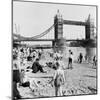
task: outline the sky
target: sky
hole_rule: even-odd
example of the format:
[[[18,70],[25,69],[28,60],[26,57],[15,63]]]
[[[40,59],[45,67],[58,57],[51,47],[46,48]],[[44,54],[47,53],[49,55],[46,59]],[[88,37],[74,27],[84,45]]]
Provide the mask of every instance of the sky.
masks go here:
[[[13,1],[13,33],[22,35],[23,36],[28,37],[32,37],[36,35],[38,35],[46,30],[51,26],[53,25],[54,21],[54,17],[57,13],[58,8],[60,12],[61,13],[64,20],[81,21],[85,22],[85,21],[88,17],[89,13],[95,24],[96,22],[96,7],[94,6],[87,6],[73,5],[53,4],[45,3],[27,2]],[[63,25],[63,37],[67,39],[75,39],[79,38],[80,39],[85,38],[85,27],[83,26],[67,25]],[[54,29],[51,30],[46,36],[42,37],[42,39],[46,38],[49,39],[53,39],[54,37]]]

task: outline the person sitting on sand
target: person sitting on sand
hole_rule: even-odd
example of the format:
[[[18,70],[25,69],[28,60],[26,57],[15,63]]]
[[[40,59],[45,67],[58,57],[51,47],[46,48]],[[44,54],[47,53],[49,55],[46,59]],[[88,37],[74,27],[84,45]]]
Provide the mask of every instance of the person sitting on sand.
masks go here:
[[[39,63],[39,59],[37,58],[35,62],[33,63],[32,68],[33,71],[31,72],[35,73],[39,71],[43,73],[45,73],[45,72],[42,67]]]

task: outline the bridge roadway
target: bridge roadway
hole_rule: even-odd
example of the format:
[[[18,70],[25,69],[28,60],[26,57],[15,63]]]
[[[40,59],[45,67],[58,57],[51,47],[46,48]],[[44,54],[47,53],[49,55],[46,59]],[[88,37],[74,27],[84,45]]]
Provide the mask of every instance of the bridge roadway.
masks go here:
[[[17,39],[12,40],[15,42],[28,41],[56,41],[53,39],[19,39],[21,40]],[[82,41],[80,42],[84,41],[88,41],[85,39],[66,39],[66,42],[73,41]]]

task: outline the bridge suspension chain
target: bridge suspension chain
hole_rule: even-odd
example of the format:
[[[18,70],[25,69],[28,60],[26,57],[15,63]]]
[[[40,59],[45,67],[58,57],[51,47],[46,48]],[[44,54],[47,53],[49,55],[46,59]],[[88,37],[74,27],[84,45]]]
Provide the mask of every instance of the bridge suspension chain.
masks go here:
[[[19,38],[20,39],[37,39],[42,37],[47,34],[53,29],[56,24],[54,24],[46,30],[40,34],[32,37],[26,37],[19,35],[13,34],[14,36]]]
[[[31,37],[31,39],[35,39],[40,38],[47,34],[53,29],[54,25],[54,23],[52,26],[45,31],[40,34],[33,37]]]

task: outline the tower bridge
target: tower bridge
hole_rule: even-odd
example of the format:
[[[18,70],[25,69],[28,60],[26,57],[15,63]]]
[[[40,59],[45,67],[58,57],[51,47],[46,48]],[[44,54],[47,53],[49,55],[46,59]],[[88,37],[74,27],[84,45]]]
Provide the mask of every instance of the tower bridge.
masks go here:
[[[54,18],[54,24],[49,28],[45,31],[38,35],[31,37],[25,37],[20,35],[12,34],[18,39],[14,39],[15,42],[26,41],[52,41],[52,45],[54,46],[55,45],[59,45],[59,39],[60,41],[63,37],[63,25],[72,25],[85,26],[85,39],[83,40],[67,39],[66,41],[83,41],[91,39],[91,26],[90,15],[89,15],[87,20],[85,22],[79,21],[65,20],[63,19],[61,14],[60,13],[58,9],[57,13]],[[50,32],[54,27],[54,39],[39,39]]]

